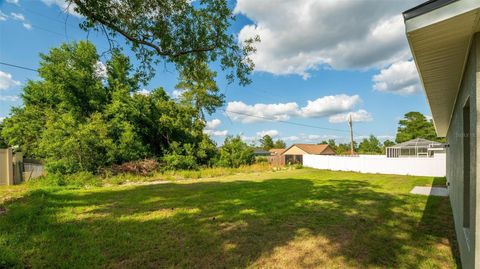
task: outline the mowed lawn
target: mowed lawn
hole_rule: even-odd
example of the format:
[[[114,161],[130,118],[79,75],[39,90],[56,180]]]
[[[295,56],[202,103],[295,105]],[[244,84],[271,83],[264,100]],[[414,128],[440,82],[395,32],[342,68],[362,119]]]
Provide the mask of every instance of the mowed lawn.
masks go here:
[[[32,190],[27,196],[5,203],[6,213],[0,214],[0,267],[37,268],[298,268],[456,268],[455,242],[451,209],[447,198],[409,195],[410,189],[416,185],[442,184],[441,179],[421,177],[378,175],[323,171],[310,169],[284,171],[237,175],[220,178],[189,180],[158,184],[103,187],[87,189],[64,189],[56,188]]]

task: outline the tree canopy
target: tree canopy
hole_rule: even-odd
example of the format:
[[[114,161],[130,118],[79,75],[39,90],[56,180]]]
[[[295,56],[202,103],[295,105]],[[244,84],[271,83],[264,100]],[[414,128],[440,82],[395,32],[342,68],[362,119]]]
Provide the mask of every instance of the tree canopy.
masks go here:
[[[269,150],[273,148],[274,148],[274,143],[272,137],[269,135],[264,135],[260,140],[261,147],[265,150]]]
[[[277,148],[282,149],[286,148],[286,144],[283,140],[279,139],[275,141],[273,145],[273,148]]]
[[[396,139],[395,138],[396,143],[400,143],[411,140],[417,138],[422,138],[430,140],[435,141],[443,142],[445,140],[437,137],[433,124],[433,120],[428,120],[422,113],[418,112],[409,112],[404,115],[404,118],[399,121],[399,126],[397,130]]]
[[[100,60],[95,47],[91,43],[83,41],[76,43],[64,44],[41,56],[39,74],[41,79],[37,81],[29,81],[22,91],[23,106],[12,109],[10,117],[6,118],[2,125],[2,135],[9,145],[18,145],[27,156],[44,159],[50,172],[72,173],[83,171],[96,172],[101,167],[148,157],[159,158],[169,167],[194,168],[200,165],[209,165],[216,152],[216,145],[202,132],[205,125],[198,113],[207,102],[195,107],[190,103],[176,102],[170,98],[162,88],[153,89],[150,94],[139,94],[139,78],[133,71],[129,59],[116,50],[106,64],[106,71],[101,73],[98,67]]]
[[[116,46],[115,37],[119,35],[124,37],[127,43],[142,64],[142,71],[147,78],[154,74],[153,64],[157,64],[161,62],[173,63],[181,74],[187,75],[198,66],[201,70],[205,67],[204,63],[218,62],[222,70],[229,70],[227,74],[227,81],[232,82],[237,78],[242,86],[250,83],[249,75],[253,69],[253,62],[246,56],[255,51],[253,44],[259,41],[258,36],[239,43],[234,35],[228,31],[235,17],[226,0],[203,0],[197,1],[179,0],[146,1],[130,0],[67,0],[68,4],[74,5],[74,10],[85,17],[86,21],[81,26],[85,29],[95,29],[104,33],[112,46]]]
[[[382,152],[382,145],[378,139],[373,135],[370,135],[369,138],[364,138],[361,142],[358,147],[358,153],[367,154],[381,154]]]
[[[220,166],[233,167],[238,167],[242,165],[248,165],[253,163],[255,159],[254,155],[254,151],[252,147],[248,146],[245,142],[243,142],[240,136],[227,136],[222,147],[220,149],[220,154],[218,163]]]
[[[269,150],[273,148],[286,148],[286,143],[282,140],[279,139],[275,141],[273,139],[269,134],[265,135],[260,139],[260,144],[261,148],[268,151]]]

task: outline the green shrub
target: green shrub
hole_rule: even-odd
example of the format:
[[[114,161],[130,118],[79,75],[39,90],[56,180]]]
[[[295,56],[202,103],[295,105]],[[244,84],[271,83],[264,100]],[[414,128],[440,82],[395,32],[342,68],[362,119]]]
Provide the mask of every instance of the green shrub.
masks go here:
[[[258,156],[256,157],[255,158],[255,163],[266,163],[268,162],[268,158],[264,156]]]
[[[81,187],[85,187],[98,186],[102,185],[102,181],[100,177],[93,174],[89,172],[78,172],[76,173],[67,175],[63,175],[56,173],[51,173],[39,178],[28,181],[27,185],[28,184],[32,186],[64,186]]]
[[[184,170],[197,169],[198,167],[195,156],[195,152],[193,146],[189,144],[184,144],[182,147],[178,142],[173,142],[170,146],[170,151],[162,158],[165,164],[164,169],[167,170]]]
[[[232,137],[234,136],[227,136],[225,140],[223,145],[220,150],[220,156],[217,165],[224,167],[228,167],[237,168],[243,165],[248,165],[253,164],[255,160],[254,153],[253,149],[241,140],[240,136]]]

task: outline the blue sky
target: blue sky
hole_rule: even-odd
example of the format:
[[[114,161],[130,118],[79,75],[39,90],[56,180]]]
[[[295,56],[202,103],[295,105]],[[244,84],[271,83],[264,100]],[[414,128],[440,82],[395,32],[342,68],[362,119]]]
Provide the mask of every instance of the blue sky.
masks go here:
[[[357,140],[371,134],[379,136],[382,140],[395,137],[398,120],[408,111],[418,111],[430,115],[406,41],[401,12],[418,4],[419,0],[406,1],[394,0],[381,2],[370,0],[332,1],[301,0],[297,1],[271,1],[240,0],[230,3],[239,17],[230,30],[241,40],[258,34],[262,40],[257,46],[258,50],[252,57],[256,65],[251,84],[245,87],[226,83],[224,74],[220,73],[218,79],[219,86],[226,95],[225,107],[209,117],[207,132],[220,144],[227,134],[241,134],[246,141],[255,141],[263,134],[267,133],[291,143],[317,143],[329,138],[334,138],[340,142],[346,142],[349,136],[346,119],[350,113],[354,120],[354,133]],[[47,53],[50,48],[58,46],[63,42],[88,39],[96,45],[100,53],[108,48],[105,38],[99,33],[87,33],[77,27],[82,18],[66,11],[63,0],[0,0],[0,61],[34,69],[38,67],[39,53]],[[39,79],[36,72],[0,65],[0,117],[7,117],[12,106],[21,106],[21,101],[18,97],[26,81]],[[173,68],[159,65],[155,77],[146,88],[147,90],[162,86],[173,96],[177,75]],[[275,121],[279,120],[312,126],[316,128]],[[125,47],[124,52],[132,57],[129,48]]]

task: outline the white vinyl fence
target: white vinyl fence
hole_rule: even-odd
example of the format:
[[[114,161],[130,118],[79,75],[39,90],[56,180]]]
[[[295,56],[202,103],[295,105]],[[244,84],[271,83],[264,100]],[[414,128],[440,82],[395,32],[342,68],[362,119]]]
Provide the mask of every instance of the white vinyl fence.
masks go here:
[[[414,157],[406,158],[388,158],[383,155],[374,155],[346,156],[311,155],[303,155],[303,166],[313,168],[340,171],[351,171],[363,173],[395,174],[402,175],[429,176],[442,177],[446,176],[446,154],[437,154],[433,157],[418,158]]]

